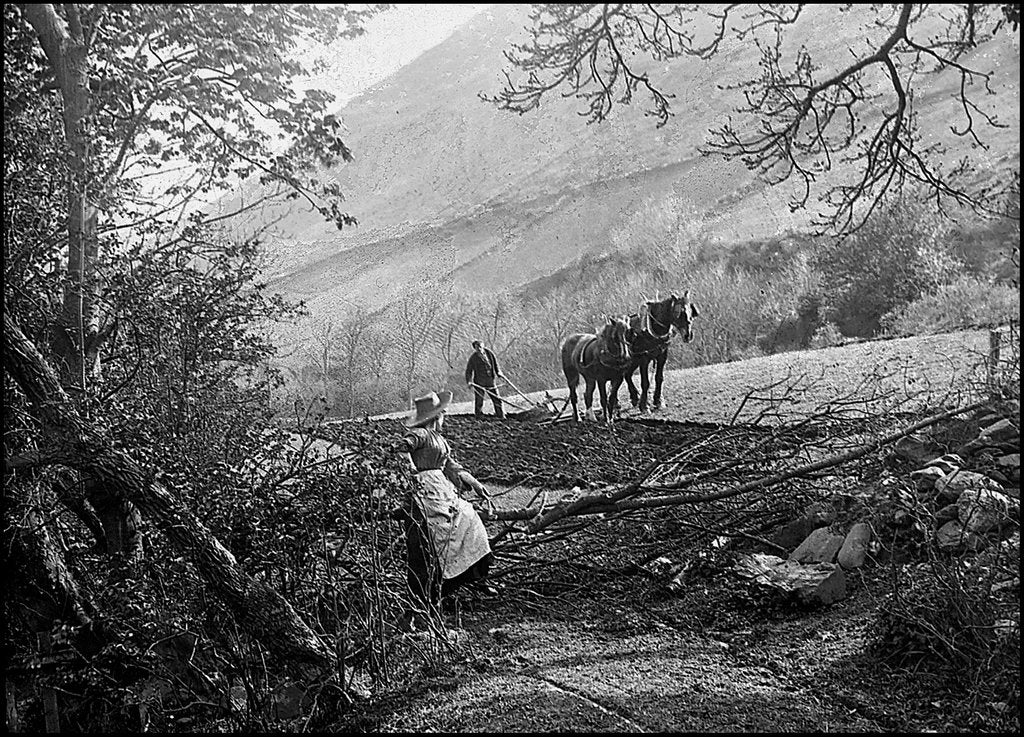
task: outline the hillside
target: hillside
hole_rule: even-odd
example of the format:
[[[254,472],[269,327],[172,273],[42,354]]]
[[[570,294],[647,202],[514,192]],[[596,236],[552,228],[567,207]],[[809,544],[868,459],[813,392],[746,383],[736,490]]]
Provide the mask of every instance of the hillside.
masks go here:
[[[600,255],[631,246],[645,227],[654,238],[727,242],[764,237],[805,226],[809,214],[788,212],[786,187],[767,188],[739,163],[699,156],[696,148],[738,103],[737,95],[718,88],[753,71],[758,55],[734,42],[712,61],[677,60],[649,70],[674,95],[674,117],[660,130],[639,106],[617,108],[606,123],[588,126],[578,114],[579,102],[552,97],[524,117],[504,113],[478,99],[478,92],[496,92],[502,83],[503,50],[522,35],[527,5],[501,5],[478,14],[445,41],[346,105],[341,111],[357,161],[333,173],[348,194],[348,210],[359,218],[360,227],[339,232],[312,214],[295,211],[276,224],[267,241],[273,262],[272,289],[307,300],[314,315],[335,313],[354,303],[381,307],[412,286],[445,279],[468,291],[516,288],[546,276],[587,254]],[[1019,157],[1019,52],[1015,35],[996,48],[980,48],[969,62],[998,71],[991,100],[1006,127],[986,137],[990,150],[970,149],[968,140],[948,136],[950,159],[967,154],[990,163],[994,174]],[[868,31],[858,25],[856,17],[817,8],[793,27],[793,44],[804,44],[815,54],[859,45]],[[937,142],[949,130],[949,96],[958,80],[948,75],[918,89],[915,104],[922,127]]]

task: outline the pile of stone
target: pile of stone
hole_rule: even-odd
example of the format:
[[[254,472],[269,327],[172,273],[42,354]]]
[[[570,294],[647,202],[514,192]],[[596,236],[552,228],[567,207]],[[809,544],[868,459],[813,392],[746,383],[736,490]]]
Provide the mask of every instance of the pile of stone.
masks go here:
[[[976,437],[951,453],[924,460],[921,466],[910,474],[918,492],[919,499],[933,511],[937,543],[940,549],[951,552],[982,549],[995,538],[1019,526],[1020,510],[1020,458],[1019,407],[1010,407],[1011,416],[991,413],[979,418],[980,431]]]
[[[764,553],[741,555],[733,567],[734,574],[775,598],[810,607],[831,604],[846,597],[846,573],[864,565],[872,539],[871,527],[866,522],[857,522],[845,531],[835,528],[836,510],[831,504],[816,503],[810,506],[802,517],[791,523],[776,535],[776,542],[791,540],[794,532],[810,529],[806,536],[786,558]]]
[[[899,442],[894,450],[897,456],[919,467],[909,475],[919,494],[915,501],[934,518],[936,541],[940,549],[950,552],[979,550],[1019,529],[1020,505],[1019,402],[1004,404],[999,410],[974,419],[980,428],[976,437],[951,453],[943,453],[943,447],[926,437],[911,435]],[[776,597],[809,606],[832,604],[846,596],[846,573],[863,565],[872,544],[872,528],[865,522],[856,522],[846,530],[836,526],[836,510],[832,504],[819,502],[777,533],[773,542],[783,550],[796,546],[785,558],[764,553],[741,555],[733,567],[734,574]]]

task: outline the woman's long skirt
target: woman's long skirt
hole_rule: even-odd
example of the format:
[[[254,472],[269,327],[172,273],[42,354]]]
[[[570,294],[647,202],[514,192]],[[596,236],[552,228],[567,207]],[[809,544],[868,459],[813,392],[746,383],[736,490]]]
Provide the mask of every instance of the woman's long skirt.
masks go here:
[[[413,492],[409,501],[410,520],[406,530],[410,590],[426,602],[435,603],[460,585],[485,577],[493,559],[486,530],[479,516],[470,503],[458,496],[453,485],[440,469],[417,473],[418,488]]]

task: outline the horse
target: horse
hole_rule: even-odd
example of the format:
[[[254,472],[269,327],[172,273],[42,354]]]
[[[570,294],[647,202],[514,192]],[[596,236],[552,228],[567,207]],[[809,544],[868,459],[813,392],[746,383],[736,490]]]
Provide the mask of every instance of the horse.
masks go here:
[[[688,289],[680,298],[673,294],[660,301],[646,301],[644,309],[627,317],[630,328],[628,336],[632,358],[622,378],[612,386],[613,401],[617,404],[617,394],[623,378],[627,384],[632,404],[645,414],[649,405],[647,401],[650,384],[649,364],[655,362],[655,388],[652,407],[656,410],[662,408],[662,391],[664,367],[668,357],[668,349],[673,333],[673,328],[682,336],[684,344],[693,340],[693,320],[700,315],[697,306],[689,300]],[[637,367],[641,369],[641,390],[639,393],[631,378]]]
[[[586,380],[585,402],[588,415],[593,417],[592,402],[595,385],[599,388],[601,404],[606,423],[612,423],[616,396],[615,392],[607,393],[606,382],[611,382],[617,387],[622,380],[623,373],[630,364],[630,350],[627,338],[629,327],[626,317],[609,317],[599,334],[579,333],[568,336],[563,342],[561,348],[562,368],[566,378],[575,421],[579,422],[576,388],[581,375]]]

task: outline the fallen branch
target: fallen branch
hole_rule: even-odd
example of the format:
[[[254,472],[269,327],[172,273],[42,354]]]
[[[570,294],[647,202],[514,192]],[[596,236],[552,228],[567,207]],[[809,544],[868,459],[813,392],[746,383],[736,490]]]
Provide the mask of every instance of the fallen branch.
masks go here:
[[[525,532],[533,535],[565,517],[654,508],[684,504],[714,501],[777,485],[794,478],[802,477],[844,464],[870,454],[911,434],[956,416],[982,408],[988,404],[988,400],[982,400],[963,407],[933,415],[898,431],[883,436],[850,450],[776,474],[718,491],[631,499],[626,498],[641,491],[666,487],[643,487],[644,482],[661,463],[657,461],[649,465],[638,479],[618,490],[584,496],[565,502],[560,502],[546,512],[540,509],[498,510],[488,518],[502,520],[535,520],[526,527]]]
[[[85,423],[73,407],[52,370],[32,343],[13,322],[8,314],[4,314],[4,367],[32,404],[33,412],[51,437],[52,447],[48,452],[49,461],[89,473],[113,495],[133,504],[153,521],[179,551],[188,556],[198,572],[246,632],[264,645],[297,676],[313,676],[333,667],[334,653],[306,624],[290,604],[266,583],[250,576],[238,565],[233,556],[199,520],[187,510],[155,476],[122,452],[115,449]]]

